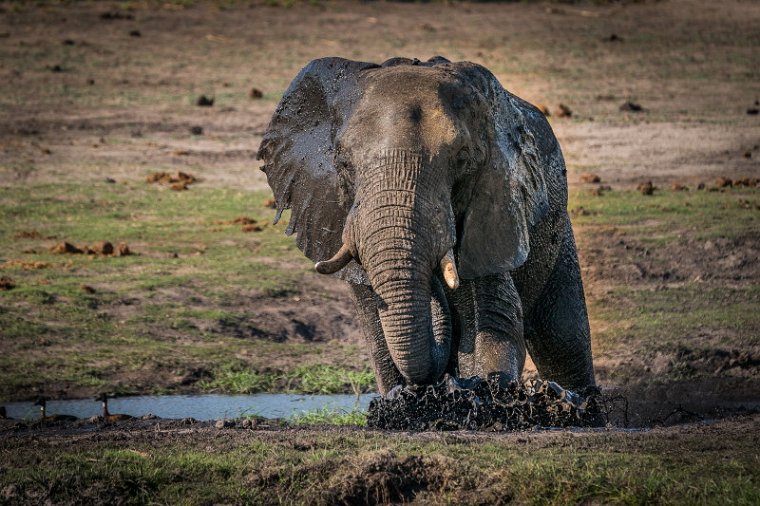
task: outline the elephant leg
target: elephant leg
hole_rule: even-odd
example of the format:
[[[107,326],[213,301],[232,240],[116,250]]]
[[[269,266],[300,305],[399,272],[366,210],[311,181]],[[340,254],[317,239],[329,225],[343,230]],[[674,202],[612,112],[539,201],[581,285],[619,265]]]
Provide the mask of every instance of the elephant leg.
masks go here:
[[[519,380],[525,362],[526,348],[523,336],[522,308],[520,299],[512,279],[509,273],[505,273],[462,282],[461,286],[452,294],[459,324],[459,341],[458,358],[459,376],[464,377],[478,376],[485,379],[490,373],[503,373],[503,381]]]
[[[403,384],[403,378],[394,363],[387,347],[378,312],[379,297],[375,293],[372,288],[366,285],[351,283],[353,297],[356,309],[365,339],[370,348],[370,355],[373,369],[380,394],[384,396],[390,389],[399,384]]]
[[[525,334],[528,350],[541,376],[545,379],[555,381],[564,387],[576,390],[595,385],[591,351],[590,332],[583,288],[572,229],[568,220],[566,225],[563,244],[552,272],[542,292],[525,321]]]

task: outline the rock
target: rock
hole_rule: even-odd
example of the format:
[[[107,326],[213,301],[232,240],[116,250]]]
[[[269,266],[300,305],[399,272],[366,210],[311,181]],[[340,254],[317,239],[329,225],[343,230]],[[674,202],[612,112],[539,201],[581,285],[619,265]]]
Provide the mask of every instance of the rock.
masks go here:
[[[564,118],[568,118],[573,116],[573,111],[566,105],[560,102],[559,106],[559,110],[558,117]]]
[[[192,126],[190,129],[190,133],[193,135],[202,135],[203,133],[204,132],[202,127],[195,125],[197,126]]]
[[[249,97],[252,99],[259,99],[263,98],[264,94],[260,89],[254,87],[253,89],[252,87],[249,93]]]
[[[132,30],[129,32],[129,36],[134,37],[141,37],[142,33],[138,30]]]
[[[218,429],[222,429],[234,427],[235,423],[233,420],[222,419],[217,421],[216,420],[215,427]]]
[[[733,185],[733,181],[729,178],[721,176],[714,181],[715,187],[720,188],[732,187]]]

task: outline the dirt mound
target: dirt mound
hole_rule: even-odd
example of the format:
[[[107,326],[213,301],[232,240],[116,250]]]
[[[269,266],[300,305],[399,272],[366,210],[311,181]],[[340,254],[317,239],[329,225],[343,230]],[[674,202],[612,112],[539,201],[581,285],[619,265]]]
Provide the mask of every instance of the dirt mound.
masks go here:
[[[12,278],[6,276],[2,276],[1,278],[0,276],[0,290],[6,291],[15,288],[15,284]]]
[[[33,270],[44,269],[50,267],[50,264],[45,262],[37,261],[11,260],[8,260],[1,264],[0,265],[0,269],[9,269],[18,268],[26,270]]]
[[[232,220],[220,220],[216,222],[217,224],[228,225],[241,225],[241,230],[244,232],[260,232],[264,230],[265,223],[258,224],[257,220],[249,217],[244,216],[240,216]]]
[[[175,191],[181,191],[189,189],[189,185],[196,183],[199,180],[191,174],[182,171],[178,171],[174,174],[170,174],[166,172],[154,172],[146,177],[146,183],[150,183],[169,184],[171,189]]]
[[[70,243],[66,241],[59,243],[50,248],[50,252],[57,254],[80,254],[84,253],[84,251]]]
[[[584,183],[599,183],[601,182],[601,178],[597,175],[592,173],[586,172],[587,173],[582,173],[579,175],[579,179]]]
[[[256,219],[245,216],[239,216],[235,218],[230,220],[220,220],[216,221],[217,224],[228,225],[232,225],[236,224],[243,225],[253,225],[257,223]]]
[[[620,106],[619,110],[626,112],[642,112],[646,110],[639,104],[635,102],[630,101],[626,101]]]
[[[129,247],[126,243],[118,243],[116,247],[110,241],[99,241],[89,246],[78,247],[71,243],[64,241],[51,247],[50,251],[55,254],[84,254],[91,255],[114,256],[119,257],[124,256],[128,256],[133,254]]]
[[[57,237],[54,235],[44,235],[39,232],[35,230],[22,230],[14,234],[13,239],[54,239]]]
[[[536,426],[546,427],[601,426],[607,419],[606,402],[597,389],[590,389],[580,394],[564,389],[555,382],[539,380],[529,380],[523,384],[512,382],[505,387],[500,386],[497,376],[484,380],[479,378],[459,379],[447,375],[440,383],[421,387],[398,387],[390,392],[386,398],[372,401],[369,407],[366,425],[376,428],[400,430],[471,430],[504,431],[526,430]]]
[[[572,117],[573,113],[573,111],[566,105],[562,103],[560,103],[558,107],[559,110],[558,117],[564,118],[568,118]]]
[[[214,97],[209,97],[205,95],[202,95],[197,99],[196,104],[197,106],[206,107],[210,107],[214,105],[215,99]]]
[[[430,491],[440,492],[451,489],[461,478],[461,465],[454,459],[440,455],[399,457],[389,450],[382,450],[368,456],[363,456],[366,460],[356,463],[347,474],[339,473],[333,475],[329,481],[321,499],[327,504],[386,504],[405,503],[411,501],[421,492]]]
[[[641,182],[637,187],[637,190],[643,195],[649,196],[653,194],[656,188],[651,181]]]

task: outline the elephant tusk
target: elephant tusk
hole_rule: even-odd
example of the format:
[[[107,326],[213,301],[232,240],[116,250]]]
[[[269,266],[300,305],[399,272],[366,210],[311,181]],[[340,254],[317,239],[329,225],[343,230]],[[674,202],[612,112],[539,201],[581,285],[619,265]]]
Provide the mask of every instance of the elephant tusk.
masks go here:
[[[459,287],[460,283],[455,262],[454,254],[452,249],[449,249],[440,262],[440,266],[442,271],[445,282],[450,289],[455,290]]]
[[[331,258],[329,260],[317,262],[315,265],[315,270],[322,274],[332,274],[338,271],[347,265],[353,258],[349,248],[346,244],[343,244],[339,251]]]

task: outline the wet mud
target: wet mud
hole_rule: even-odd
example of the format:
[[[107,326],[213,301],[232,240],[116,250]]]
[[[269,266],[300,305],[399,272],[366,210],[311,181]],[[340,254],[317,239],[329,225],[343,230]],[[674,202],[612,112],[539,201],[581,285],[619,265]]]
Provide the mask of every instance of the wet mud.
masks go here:
[[[450,430],[514,431],[543,427],[594,427],[607,425],[615,408],[615,400],[604,396],[595,386],[579,393],[564,389],[555,382],[537,379],[529,380],[523,383],[511,382],[505,387],[501,386],[497,377],[482,379],[476,377],[469,379],[459,379],[447,375],[442,381],[435,385],[391,389],[387,397],[374,400],[370,403],[367,418],[367,427],[395,430],[445,431]]]

